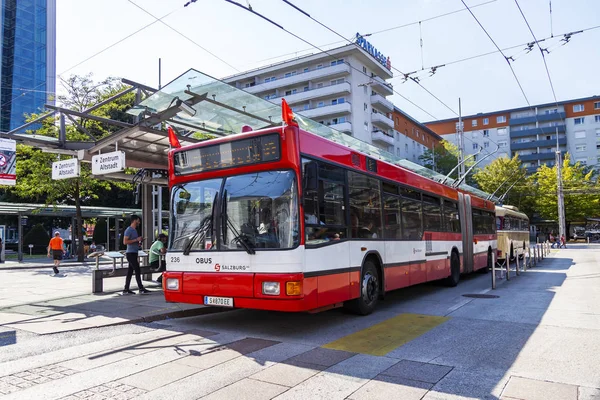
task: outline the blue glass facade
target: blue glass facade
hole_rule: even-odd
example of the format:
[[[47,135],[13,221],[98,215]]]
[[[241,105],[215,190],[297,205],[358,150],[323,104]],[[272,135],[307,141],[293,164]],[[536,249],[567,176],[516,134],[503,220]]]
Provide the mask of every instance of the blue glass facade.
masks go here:
[[[54,88],[48,87],[47,80],[48,71],[47,42],[47,0],[2,0],[2,24],[1,31],[2,39],[0,95],[0,130],[5,132],[20,126],[25,122],[24,114],[40,112]],[[50,48],[54,52],[54,44]]]

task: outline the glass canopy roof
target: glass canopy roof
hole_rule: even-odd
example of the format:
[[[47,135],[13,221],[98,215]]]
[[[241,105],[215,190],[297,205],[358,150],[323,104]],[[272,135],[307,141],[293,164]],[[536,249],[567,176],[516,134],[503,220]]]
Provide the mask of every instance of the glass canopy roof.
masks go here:
[[[127,112],[137,116],[145,112],[160,114],[178,103],[178,100],[193,104],[187,112],[183,108],[170,120],[175,125],[187,130],[194,129],[198,131],[223,136],[240,133],[245,125],[257,130],[282,124],[282,111],[280,106],[204,74],[194,69],[190,69],[136,106]],[[295,113],[295,116],[300,128],[304,130],[352,148],[370,156],[399,166],[441,183],[445,178],[448,185],[452,185],[455,181],[420,165],[398,157],[391,153]],[[485,199],[489,194],[463,183],[459,187],[463,190]]]

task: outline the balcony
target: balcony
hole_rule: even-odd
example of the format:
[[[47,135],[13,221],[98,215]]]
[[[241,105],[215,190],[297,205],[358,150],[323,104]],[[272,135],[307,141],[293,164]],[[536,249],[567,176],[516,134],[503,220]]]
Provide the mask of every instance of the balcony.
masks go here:
[[[555,152],[547,152],[543,153],[539,153],[523,155],[519,155],[519,159],[523,162],[541,160],[550,160],[555,158]],[[566,154],[566,150],[561,151],[562,155]]]
[[[348,102],[344,102],[344,103],[332,105],[328,105],[298,112],[300,114],[308,118],[315,119],[320,117],[338,114],[345,114],[351,112],[351,104]]]
[[[371,95],[371,102],[372,106],[374,106],[386,112],[393,112],[394,108],[394,107],[393,103],[386,99],[382,96],[378,94],[373,94],[375,95]]]
[[[373,125],[378,127],[385,131],[389,129],[394,128],[394,123],[392,119],[380,113],[372,113],[371,116],[371,121]]]
[[[349,94],[351,90],[350,82],[344,82],[344,83],[317,88],[285,96],[284,97],[289,104],[295,104],[308,101],[308,100],[331,96],[339,94]],[[276,104],[281,104],[281,97],[269,100]]]
[[[513,126],[514,125],[518,125],[530,123],[535,123],[536,121],[543,122],[549,121],[560,120],[565,119],[567,113],[563,112],[557,112],[559,113],[545,114],[540,114],[523,117],[517,118],[510,118],[509,125]]]
[[[291,86],[317,79],[328,78],[332,78],[339,76],[350,74],[350,66],[346,63],[333,66],[328,66],[310,71],[298,73],[295,75],[285,78],[276,79],[275,81],[261,83],[251,87],[242,89],[249,93],[254,94],[268,91],[272,91],[283,86]]]
[[[536,140],[528,142],[520,143],[511,143],[511,150],[513,151],[517,150],[530,149],[540,147],[551,147],[556,145],[556,138],[549,140]],[[564,138],[558,138],[558,145],[566,145],[568,139]]]
[[[380,145],[389,146],[394,145],[394,140],[393,136],[391,136],[382,131],[378,130],[376,130],[372,132],[372,136],[371,136],[373,143],[380,144]]]
[[[550,127],[534,128],[527,129],[523,130],[519,130],[511,129],[510,132],[510,137],[513,138],[525,137],[530,136],[534,136],[538,134],[542,135],[555,134],[558,127],[558,133],[565,133],[565,127],[564,123],[559,125]]]
[[[381,92],[383,94],[387,95],[391,95],[394,93],[393,90],[393,86],[378,76],[376,76],[371,78],[372,81],[371,86],[374,90]]]
[[[335,124],[330,125],[330,127],[344,133],[348,133],[351,134],[352,132],[352,124],[349,122],[345,122],[341,123]]]

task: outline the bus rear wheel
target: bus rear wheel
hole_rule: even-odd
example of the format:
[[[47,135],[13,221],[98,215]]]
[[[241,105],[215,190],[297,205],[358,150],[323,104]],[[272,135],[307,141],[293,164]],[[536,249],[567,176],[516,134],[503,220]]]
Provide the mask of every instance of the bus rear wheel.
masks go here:
[[[349,310],[359,315],[367,315],[371,314],[377,305],[380,294],[380,278],[375,264],[373,260],[367,259],[364,264],[362,270],[362,274],[360,284],[360,297],[351,301],[346,303],[345,307]]]
[[[451,275],[445,280],[445,284],[450,287],[454,287],[457,286],[460,279],[460,260],[458,255],[456,252],[452,252],[451,259]]]

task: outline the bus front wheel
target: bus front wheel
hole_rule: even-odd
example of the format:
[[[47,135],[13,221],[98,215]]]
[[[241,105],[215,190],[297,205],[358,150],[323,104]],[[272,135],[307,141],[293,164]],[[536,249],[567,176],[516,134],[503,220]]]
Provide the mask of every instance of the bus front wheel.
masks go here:
[[[451,259],[451,275],[445,280],[446,286],[453,287],[457,286],[460,279],[460,258],[456,252],[452,252]]]
[[[362,274],[360,284],[360,297],[349,302],[348,302],[346,307],[353,312],[360,315],[368,315],[372,313],[376,306],[380,295],[380,281],[378,272],[375,264],[372,259],[367,259],[364,264],[362,270]]]

